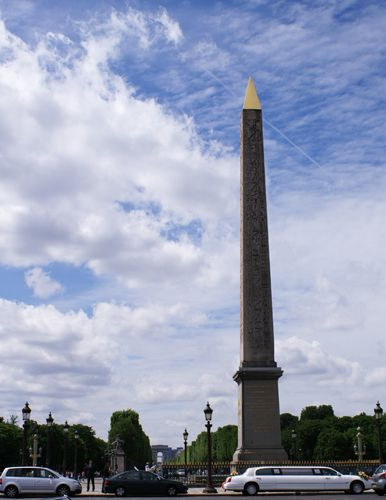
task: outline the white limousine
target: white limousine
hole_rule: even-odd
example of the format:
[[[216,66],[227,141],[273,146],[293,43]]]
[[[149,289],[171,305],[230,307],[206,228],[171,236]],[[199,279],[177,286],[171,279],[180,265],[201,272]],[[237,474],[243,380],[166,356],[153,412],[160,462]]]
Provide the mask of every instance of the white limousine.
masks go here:
[[[355,494],[360,494],[366,489],[371,489],[371,483],[359,476],[355,475],[344,475],[329,467],[301,466],[266,466],[260,467],[248,468],[243,474],[228,477],[222,485],[225,491],[241,492],[246,495],[255,495],[260,491],[300,491],[311,490],[316,491],[325,490],[341,490]]]

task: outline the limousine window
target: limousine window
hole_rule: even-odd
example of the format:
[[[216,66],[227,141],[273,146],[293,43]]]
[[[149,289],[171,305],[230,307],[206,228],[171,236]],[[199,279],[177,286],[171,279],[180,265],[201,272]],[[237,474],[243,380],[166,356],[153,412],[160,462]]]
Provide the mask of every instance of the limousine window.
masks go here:
[[[271,469],[272,468],[267,468],[265,469],[257,469],[256,472],[256,476],[271,475],[279,475],[281,474],[281,470],[277,468]]]
[[[334,476],[338,475],[338,472],[332,469],[321,469],[323,475]]]
[[[283,468],[282,470],[282,474],[285,475],[313,475],[313,470],[310,468]]]

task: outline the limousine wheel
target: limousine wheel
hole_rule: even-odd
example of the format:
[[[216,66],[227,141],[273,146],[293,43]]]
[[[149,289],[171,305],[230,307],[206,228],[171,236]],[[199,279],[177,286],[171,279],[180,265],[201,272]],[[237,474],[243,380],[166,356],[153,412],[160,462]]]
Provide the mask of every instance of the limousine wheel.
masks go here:
[[[362,494],[364,490],[364,484],[359,481],[355,481],[351,483],[350,488],[350,492],[353,494]]]
[[[244,488],[244,491],[246,495],[252,496],[257,494],[259,489],[257,484],[255,483],[247,483]]]
[[[117,487],[115,491],[115,495],[119,497],[121,497],[125,496],[126,493],[124,488],[122,487]]]

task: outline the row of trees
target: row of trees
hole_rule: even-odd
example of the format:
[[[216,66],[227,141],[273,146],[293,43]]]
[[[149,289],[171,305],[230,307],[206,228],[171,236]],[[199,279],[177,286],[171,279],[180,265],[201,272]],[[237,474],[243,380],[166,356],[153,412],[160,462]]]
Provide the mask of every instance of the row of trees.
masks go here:
[[[332,406],[328,405],[320,406],[309,406],[303,409],[299,417],[286,413],[281,415],[282,441],[284,446],[290,457],[303,460],[355,460],[356,456],[354,448],[356,441],[357,428],[360,426],[366,448],[365,459],[378,459],[378,442],[374,416],[363,413],[352,417],[348,416],[339,417],[335,416]],[[381,428],[386,428],[386,418],[382,417]],[[383,439],[383,449],[385,449],[386,441],[385,433],[381,432]],[[296,439],[291,438],[292,430],[296,431]]]
[[[66,442],[67,470],[74,470],[75,445],[77,446],[78,470],[89,460],[93,460],[97,469],[103,469],[112,450],[111,444],[119,438],[125,453],[127,467],[136,466],[140,468],[152,460],[151,448],[148,436],[144,432],[139,421],[139,414],[130,409],[115,412],[111,415],[108,442],[96,437],[95,432],[91,427],[80,424],[70,426],[66,436],[63,425],[55,423],[50,427],[38,423],[32,420],[28,422],[28,437],[27,448],[32,446],[32,435],[37,434],[42,451],[42,456],[39,461],[42,465],[46,463],[47,442],[50,431],[51,445],[50,467],[62,471],[64,448]],[[365,459],[378,459],[377,437],[374,417],[362,413],[356,416],[336,417],[331,405],[305,407],[299,417],[288,413],[282,414],[280,418],[283,445],[290,458],[300,460],[344,460],[356,458],[354,449],[358,425],[361,429],[366,447]],[[20,453],[23,441],[23,429],[17,425],[17,419],[11,418],[7,423],[0,416],[0,470],[7,466],[20,464],[21,458]],[[213,460],[217,462],[230,461],[237,446],[237,425],[227,425],[212,433],[212,446]],[[204,430],[187,448],[187,458],[189,463],[207,461],[207,434]],[[184,452],[175,460],[179,463],[184,463]],[[384,449],[386,450],[386,432],[382,432]],[[386,417],[382,417],[381,427],[386,428]],[[74,439],[77,431],[79,439]]]
[[[96,437],[95,432],[91,427],[80,424],[69,426],[68,433],[65,435],[64,425],[54,423],[51,428],[45,424],[43,425],[31,419],[27,425],[27,450],[32,446],[32,440],[35,433],[38,438],[38,444],[41,449],[41,456],[39,459],[39,464],[47,464],[47,444],[49,438],[51,443],[50,464],[51,468],[62,471],[63,466],[64,449],[66,445],[66,469],[70,471],[74,471],[75,445],[77,449],[78,470],[83,468],[84,463],[88,460],[93,460],[98,470],[104,467],[104,459],[107,448],[107,443],[100,438]],[[7,466],[16,465],[21,463],[23,440],[23,429],[19,427],[15,421],[11,421],[5,422],[0,420],[0,470]],[[80,437],[76,440],[75,437],[76,431]]]
[[[97,470],[102,470],[109,461],[112,450],[111,444],[119,437],[127,459],[127,465],[144,466],[147,461],[151,461],[151,449],[149,439],[141,427],[138,414],[131,409],[120,411],[114,412],[111,417],[109,436],[108,442],[97,437],[92,427],[80,424],[70,425],[66,434],[64,425],[55,423],[50,427],[32,420],[27,423],[27,450],[32,446],[33,435],[37,434],[39,449],[41,446],[41,456],[39,460],[39,464],[47,465],[47,449],[48,439],[50,439],[50,467],[59,471],[63,471],[63,458],[66,450],[66,471],[74,471],[75,446],[76,450],[78,471],[82,470],[84,465],[87,461],[92,460]],[[23,429],[17,425],[17,418],[11,416],[7,422],[0,416],[0,471],[7,466],[17,465],[21,463],[23,440]],[[76,432],[79,437],[75,438]]]
[[[282,443],[290,459],[303,460],[356,460],[354,445],[356,441],[357,428],[360,427],[366,447],[365,459],[378,459],[378,444],[374,417],[362,413],[356,416],[336,417],[331,405],[322,405],[320,406],[309,406],[303,409],[299,417],[286,412],[280,416],[282,439]],[[213,460],[219,462],[232,460],[233,453],[237,447],[237,426],[233,425],[218,428],[212,435],[212,446]],[[203,430],[187,449],[187,459],[188,463],[207,461],[207,433]],[[184,451],[176,459],[176,463],[184,463]],[[383,439],[383,449],[386,450],[386,439],[385,432],[381,432]],[[382,417],[381,425],[386,430],[386,417]]]

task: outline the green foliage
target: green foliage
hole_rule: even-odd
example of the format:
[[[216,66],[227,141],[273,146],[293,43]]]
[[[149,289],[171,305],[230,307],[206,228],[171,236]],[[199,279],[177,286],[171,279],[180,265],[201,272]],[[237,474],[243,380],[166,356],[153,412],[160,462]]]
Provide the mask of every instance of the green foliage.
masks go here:
[[[366,447],[365,459],[378,459],[377,437],[374,417],[363,413],[353,417],[348,416],[336,417],[331,405],[322,405],[320,406],[310,406],[303,409],[298,422],[296,416],[288,414],[281,415],[282,433],[282,443],[290,458],[305,460],[353,460],[357,459],[354,449],[354,445],[357,441],[357,429],[360,425]],[[295,443],[291,436],[292,427],[296,433]],[[386,429],[386,417],[383,417],[382,426]],[[386,437],[382,431],[384,450]]]
[[[22,439],[22,431],[19,427],[14,424],[5,422],[3,419],[0,422],[0,471],[2,471],[4,467],[18,464],[20,459],[19,451],[21,447]]]
[[[152,455],[150,443],[148,436],[145,434],[139,421],[139,414],[129,408],[128,410],[117,411],[112,414],[110,422],[109,441],[110,444],[118,438],[123,441],[122,447],[125,453],[126,459],[128,466],[135,466],[143,468],[147,462],[151,462],[152,458]]]
[[[331,405],[322,405],[318,406],[311,406],[305,407],[302,411],[300,416],[300,420],[322,420],[330,417],[334,417],[334,413],[333,409]]]
[[[237,426],[233,425],[226,425],[228,426],[220,427],[215,431],[211,433],[212,447],[212,459],[216,462],[228,462],[232,460],[233,454],[237,447]],[[196,440],[192,441],[191,445],[187,447],[187,459],[188,463],[206,462],[208,457],[208,450],[207,431],[203,431],[197,436]],[[185,459],[184,455],[184,451],[175,459],[175,462],[183,464]]]
[[[67,471],[74,471],[75,446],[77,446],[78,456],[78,469],[81,470],[85,462],[92,459],[98,471],[104,467],[105,454],[107,447],[107,443],[95,436],[95,432],[91,427],[78,424],[70,427],[67,439]],[[47,465],[47,454],[48,442],[50,438],[50,467],[55,470],[62,471],[65,435],[63,425],[54,424],[50,429],[47,425],[39,425],[36,421],[30,420],[27,425],[27,451],[33,444],[33,437],[35,433],[38,438],[38,445],[42,450],[41,456],[38,460],[38,465]],[[23,444],[23,429],[14,423],[0,421],[0,470],[8,466],[17,465],[21,463],[21,451]],[[80,437],[76,444],[74,434],[76,429]],[[31,464],[31,458],[27,455],[27,463]]]

